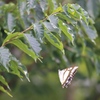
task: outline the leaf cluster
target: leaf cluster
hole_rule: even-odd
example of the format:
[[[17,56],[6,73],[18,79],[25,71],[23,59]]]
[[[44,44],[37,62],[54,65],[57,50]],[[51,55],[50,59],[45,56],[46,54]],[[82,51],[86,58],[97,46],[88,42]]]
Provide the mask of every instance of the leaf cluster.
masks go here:
[[[0,41],[1,39],[0,44],[1,44],[0,49],[0,74],[1,72],[0,79],[1,83],[9,88],[9,87],[2,74],[3,73],[8,72],[6,73],[11,73],[17,75],[17,76],[22,79],[24,75],[28,80],[29,81],[27,68],[10,52],[10,47],[8,46],[9,44],[15,46],[32,58],[36,61],[37,61],[37,59],[41,61],[41,58],[40,53],[42,49],[42,45],[46,45],[49,43],[52,45],[64,54],[67,52],[65,50],[64,52],[65,44],[64,46],[64,41],[68,42],[68,45],[75,45],[75,42],[79,37],[83,42],[86,37],[92,41],[97,37],[97,34],[95,29],[93,25],[94,24],[93,20],[89,17],[88,13],[80,6],[77,4],[58,5],[54,0],[18,0],[16,4],[12,3],[5,4],[5,2],[1,1],[0,2],[1,6],[0,7]],[[7,93],[9,96],[10,94],[2,87],[4,86],[0,86],[0,90]],[[85,55],[84,51],[82,54]]]

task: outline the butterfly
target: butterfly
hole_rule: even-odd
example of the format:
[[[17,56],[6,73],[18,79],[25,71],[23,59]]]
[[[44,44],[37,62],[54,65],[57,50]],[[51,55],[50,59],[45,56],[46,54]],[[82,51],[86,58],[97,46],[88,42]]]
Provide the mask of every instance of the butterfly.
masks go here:
[[[70,67],[62,70],[58,70],[58,72],[59,78],[63,88],[66,87],[66,88],[70,85],[73,78],[76,72],[77,72],[78,66],[73,66],[75,67]]]

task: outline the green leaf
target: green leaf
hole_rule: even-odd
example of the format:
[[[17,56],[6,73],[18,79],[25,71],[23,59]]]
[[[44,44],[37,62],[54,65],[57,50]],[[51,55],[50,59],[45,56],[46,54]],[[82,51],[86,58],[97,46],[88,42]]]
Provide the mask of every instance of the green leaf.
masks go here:
[[[73,8],[72,4],[68,4],[67,6],[67,10],[69,14],[72,14],[69,16],[73,15],[71,16],[77,19],[81,19],[81,15],[77,12],[77,10]]]
[[[17,75],[18,77],[22,78],[22,75],[20,74],[19,70],[25,75],[26,78],[28,79],[29,82],[28,73],[27,70],[24,65],[21,64],[15,57],[12,56],[8,49],[2,47],[0,48],[0,64],[2,64],[7,69],[7,71],[9,71],[11,73]],[[30,53],[30,50],[26,50],[26,48],[25,48],[25,52],[27,51],[29,54],[33,54],[33,51],[31,51],[32,53]],[[9,70],[9,67],[11,70]],[[18,69],[20,69],[18,70]],[[8,85],[7,85],[8,86]],[[9,88],[9,87],[8,87]]]
[[[29,14],[30,14],[30,10],[34,8],[35,8],[35,6],[36,0],[26,0],[27,4],[26,2],[27,6],[27,9],[26,9],[28,13]]]
[[[59,6],[61,7],[57,7],[52,13],[63,12],[63,9],[61,5]]]
[[[48,15],[48,18],[50,22],[54,29],[55,27],[55,29],[59,27],[57,27],[58,22],[58,18],[55,16],[54,15],[50,15],[49,17]]]
[[[39,57],[35,55],[37,54],[33,53],[35,52],[33,51],[32,50],[28,48],[29,47],[20,40],[18,39],[16,40],[14,40],[9,43],[16,45],[14,46],[16,46],[24,52],[35,60]]]
[[[21,76],[19,69],[18,71],[18,65],[15,61],[11,60],[13,61],[10,61],[10,70],[11,68],[10,73],[17,75],[19,78],[23,78],[22,74]]]
[[[52,0],[48,0],[49,14],[51,14],[53,12],[54,8],[54,4]]]
[[[25,37],[29,45],[37,55],[39,54],[41,50],[39,42],[37,41],[35,37],[31,34],[25,34]]]
[[[29,82],[30,82],[29,75],[27,69],[24,65],[20,65],[22,66],[19,66],[19,70],[23,73]]]
[[[52,0],[54,7],[53,12],[57,7],[58,9],[58,2],[57,4],[56,0]],[[61,6],[61,5],[60,4],[60,6]]]
[[[1,86],[0,85],[0,90],[5,93],[7,94],[11,97],[13,97],[10,93]]]
[[[29,76],[29,75],[26,67],[18,60],[14,57],[10,58],[15,62],[13,62],[15,66],[15,64],[18,66],[16,66],[20,72],[22,72],[30,83]],[[19,76],[19,73],[18,74]]]
[[[88,21],[89,17],[88,13],[79,5],[77,4],[68,4],[68,12],[75,17],[81,20],[83,20],[88,26]],[[71,11],[72,11],[72,12],[71,13]]]
[[[100,7],[99,9],[100,5],[100,1],[98,0],[88,0],[86,4],[87,10],[90,16],[94,19],[98,17],[100,13]],[[100,18],[100,17],[99,16],[99,18]]]
[[[27,1],[23,0],[24,1],[18,0],[18,7],[21,17],[23,18],[25,10],[26,10],[26,2]]]
[[[92,41],[97,38],[98,34],[97,36],[97,32],[95,28],[93,27],[95,26],[90,25],[92,26],[88,25],[88,26],[83,22],[81,22],[82,27],[85,32],[87,35]]]
[[[73,39],[73,34],[69,32],[69,30],[67,26],[66,27],[65,23],[60,20],[59,21],[58,23],[60,28],[63,32],[68,38],[68,40],[69,38],[72,43],[73,43],[74,37]]]
[[[55,28],[52,26],[50,22],[43,22],[43,24],[50,32],[54,32],[57,33],[58,31],[58,34],[60,30],[58,29],[60,28]]]
[[[23,37],[23,33],[17,32],[13,33],[9,33],[8,35],[3,42],[2,46],[3,45],[6,44],[16,39]]]
[[[70,22],[73,26],[76,25],[77,25],[77,21],[75,21],[75,20],[71,18],[66,15],[60,13],[58,14],[57,15],[57,16],[64,20],[66,20],[69,24]]]
[[[61,50],[63,53],[63,46],[62,42],[60,42],[58,38],[56,36],[49,32],[50,33],[44,33],[44,35],[49,42],[57,48]]]
[[[1,6],[1,9],[5,12],[10,12],[11,10],[15,10],[15,6],[17,6],[13,3],[8,3],[10,4],[3,4],[5,5]]]
[[[39,3],[43,13],[46,15],[46,12],[48,8],[47,4],[48,6],[47,1],[43,0],[39,0]]]
[[[43,42],[42,39],[44,35],[44,31],[43,26],[39,23],[34,23],[33,25],[36,36],[40,41],[41,42]]]
[[[0,82],[2,82],[6,87],[7,85],[7,87],[10,91],[10,88],[4,77],[0,75]]]
[[[11,55],[11,54],[7,48],[1,47],[0,50],[0,64],[1,64],[5,67],[8,72],[9,72],[9,68],[8,67]]]
[[[8,13],[7,16],[7,26],[9,31],[11,32],[15,26],[14,20],[15,20],[12,14],[13,13]]]

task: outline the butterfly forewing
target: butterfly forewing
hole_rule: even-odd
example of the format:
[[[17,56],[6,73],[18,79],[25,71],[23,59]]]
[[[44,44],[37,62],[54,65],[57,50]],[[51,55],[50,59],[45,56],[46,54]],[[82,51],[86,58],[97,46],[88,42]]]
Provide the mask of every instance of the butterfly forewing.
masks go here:
[[[67,89],[68,85],[70,85],[73,78],[77,70],[78,66],[73,66],[75,67],[70,67],[62,70],[58,70],[59,78],[63,88],[66,87]]]
[[[58,70],[59,78],[61,83],[64,83],[66,79],[66,76],[68,76],[69,73],[68,71],[66,72],[66,69],[63,69],[63,70]],[[65,73],[66,72],[66,73]]]

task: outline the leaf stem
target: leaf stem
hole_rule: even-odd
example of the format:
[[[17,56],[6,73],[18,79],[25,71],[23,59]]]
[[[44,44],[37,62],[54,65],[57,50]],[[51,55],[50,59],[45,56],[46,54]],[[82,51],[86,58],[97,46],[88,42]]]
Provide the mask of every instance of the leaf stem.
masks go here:
[[[31,26],[27,28],[23,31],[20,33],[24,33],[32,29],[33,29],[33,25],[31,25]]]
[[[30,26],[23,31],[21,32],[24,33],[32,29],[33,29],[33,25]],[[48,16],[46,16],[44,19],[39,21],[40,22],[45,22],[43,21],[47,20]],[[49,15],[49,16],[59,13],[57,12],[53,12],[55,13],[51,13],[51,15]]]
[[[11,41],[15,39],[16,39],[16,36],[17,38],[19,34],[24,34],[22,32],[13,37],[3,44],[2,45],[1,47],[6,45],[7,44]]]

